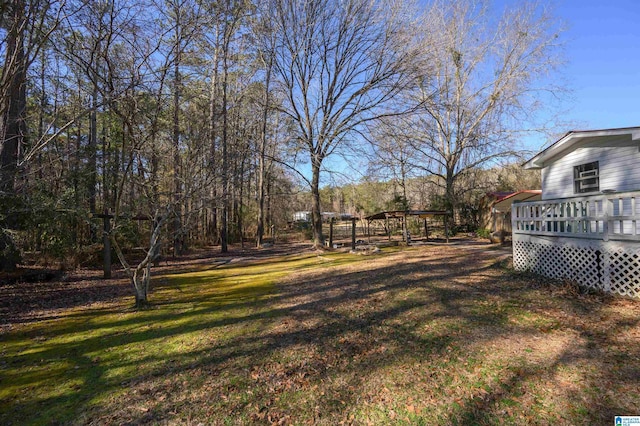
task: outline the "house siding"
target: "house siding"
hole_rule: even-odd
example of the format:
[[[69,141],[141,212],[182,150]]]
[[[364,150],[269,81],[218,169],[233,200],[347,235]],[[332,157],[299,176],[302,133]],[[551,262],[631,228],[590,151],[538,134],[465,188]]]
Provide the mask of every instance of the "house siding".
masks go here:
[[[588,195],[588,194],[574,194],[573,170],[575,166],[595,161],[599,161],[600,190],[612,189],[618,192],[640,190],[640,151],[638,142],[631,141],[630,137],[619,137],[609,139],[605,141],[595,141],[549,161],[547,165],[542,169],[542,185],[543,191],[542,200],[573,197],[577,195]]]

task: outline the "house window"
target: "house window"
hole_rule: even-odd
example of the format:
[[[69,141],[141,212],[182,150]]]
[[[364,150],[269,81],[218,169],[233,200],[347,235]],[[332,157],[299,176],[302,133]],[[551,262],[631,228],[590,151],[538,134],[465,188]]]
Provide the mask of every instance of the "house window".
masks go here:
[[[599,192],[599,161],[589,163],[580,165],[574,167],[574,193],[582,193]]]

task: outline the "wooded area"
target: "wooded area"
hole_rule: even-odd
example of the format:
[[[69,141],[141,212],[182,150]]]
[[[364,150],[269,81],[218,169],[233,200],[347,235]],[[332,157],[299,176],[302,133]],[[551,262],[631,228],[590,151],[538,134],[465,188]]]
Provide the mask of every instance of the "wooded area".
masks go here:
[[[326,159],[350,152],[370,160],[364,185],[393,181],[393,195],[386,202],[409,207],[458,209],[468,192],[479,189],[476,176],[498,166],[498,160],[516,158],[519,139],[530,130],[521,124],[533,120],[543,95],[559,93],[547,77],[558,64],[558,24],[545,9],[528,3],[500,11],[483,2],[434,2],[422,8],[408,1],[186,0],[9,0],[0,4],[0,228],[0,271],[15,268],[22,252],[39,252],[58,259],[97,255],[105,236],[134,284],[137,300],[144,305],[151,266],[162,251],[178,255],[194,246],[217,245],[226,253],[231,242],[263,244],[266,229],[285,226],[294,211],[310,204],[314,244],[323,244],[321,216],[321,197]],[[409,180],[429,183],[433,196],[410,200],[405,187]],[[129,248],[144,247],[144,256],[130,265]],[[103,235],[101,214],[112,217],[108,235]],[[362,199],[354,201],[362,213],[371,213]]]

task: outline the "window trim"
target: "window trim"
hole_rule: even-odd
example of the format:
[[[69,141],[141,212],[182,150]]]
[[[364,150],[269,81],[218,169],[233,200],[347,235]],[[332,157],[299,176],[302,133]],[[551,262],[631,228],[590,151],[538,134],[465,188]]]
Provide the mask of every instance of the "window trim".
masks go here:
[[[574,194],[584,194],[598,192],[600,191],[600,181],[599,183],[600,174],[599,161],[592,161],[594,162],[585,163],[575,166],[573,175],[574,189]]]

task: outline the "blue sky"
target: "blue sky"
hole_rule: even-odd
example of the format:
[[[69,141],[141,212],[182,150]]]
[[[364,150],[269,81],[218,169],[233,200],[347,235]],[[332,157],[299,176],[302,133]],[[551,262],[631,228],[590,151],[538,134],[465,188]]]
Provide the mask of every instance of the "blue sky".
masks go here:
[[[573,122],[581,129],[590,129],[640,126],[640,0],[558,0],[555,4],[556,16],[563,20],[567,29],[563,36],[565,43],[565,56],[567,63],[562,72],[572,92],[571,99],[566,103],[568,108],[566,120]]]
[[[558,119],[567,125],[557,129],[558,137],[570,130],[582,130],[640,126],[640,0],[540,0],[542,4],[550,5],[554,16],[561,20],[564,31],[561,35],[565,63],[556,77],[569,89],[569,94],[561,105]],[[553,141],[542,135],[532,135],[523,141],[525,149],[536,152]],[[518,4],[519,0],[493,0],[493,9],[499,14],[505,5]],[[344,163],[340,158],[331,158],[327,165],[331,168],[340,170]],[[557,114],[557,108],[539,111],[543,115]]]

